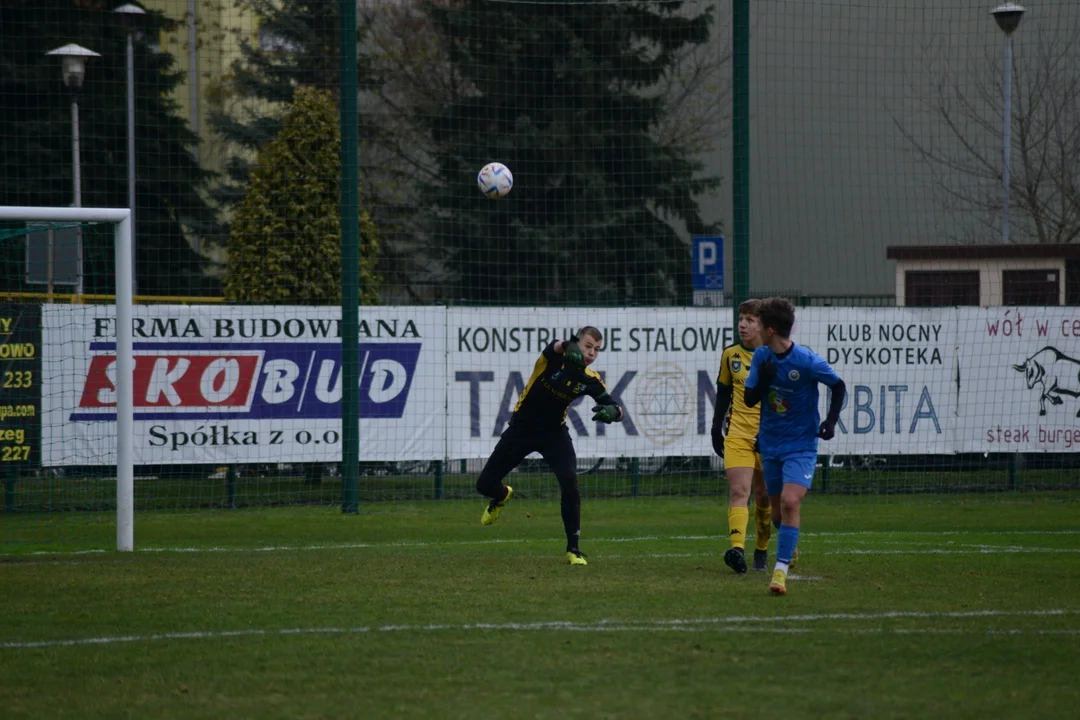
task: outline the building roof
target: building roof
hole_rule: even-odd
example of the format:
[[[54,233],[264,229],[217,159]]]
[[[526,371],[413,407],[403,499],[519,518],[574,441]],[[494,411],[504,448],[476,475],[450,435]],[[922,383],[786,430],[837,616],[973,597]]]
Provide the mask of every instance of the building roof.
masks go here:
[[[887,246],[886,251],[887,259],[904,261],[923,260],[978,260],[1001,259],[1080,259],[1080,244],[996,244],[992,245],[933,245],[911,246]]]

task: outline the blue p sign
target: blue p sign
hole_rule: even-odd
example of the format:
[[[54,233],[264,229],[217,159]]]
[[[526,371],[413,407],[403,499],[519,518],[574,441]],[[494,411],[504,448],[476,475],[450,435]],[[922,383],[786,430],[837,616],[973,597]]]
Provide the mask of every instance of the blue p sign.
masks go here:
[[[724,287],[724,236],[694,236],[692,244],[692,289],[696,291],[722,291]]]

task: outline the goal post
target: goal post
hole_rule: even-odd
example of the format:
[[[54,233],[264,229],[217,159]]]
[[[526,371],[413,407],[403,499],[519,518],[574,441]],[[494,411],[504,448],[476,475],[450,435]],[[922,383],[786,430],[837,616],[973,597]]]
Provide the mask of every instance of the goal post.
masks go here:
[[[134,453],[133,372],[134,368],[132,322],[133,293],[132,288],[132,239],[131,210],[124,208],[37,207],[0,206],[0,221],[20,221],[94,223],[112,223],[114,227],[115,258],[116,374],[116,550],[132,552],[134,529]]]

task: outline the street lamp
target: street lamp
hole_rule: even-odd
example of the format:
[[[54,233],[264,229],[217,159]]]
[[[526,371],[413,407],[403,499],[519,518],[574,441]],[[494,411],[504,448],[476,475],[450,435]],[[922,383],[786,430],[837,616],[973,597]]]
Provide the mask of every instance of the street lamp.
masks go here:
[[[1009,243],[1009,221],[1010,148],[1011,142],[1011,87],[1012,65],[1012,33],[1017,29],[1026,10],[1023,6],[1011,2],[993,9],[991,13],[1000,29],[1004,32],[1006,37],[1003,87],[1004,96],[1003,111],[1003,167],[1002,171],[1003,185],[1002,233],[1002,243]]]
[[[50,51],[45,55],[59,57],[62,61],[62,77],[65,84],[71,92],[73,165],[73,183],[74,207],[81,207],[81,179],[78,98],[82,88],[85,75],[86,59],[101,55],[76,44],[69,44]],[[80,296],[83,292],[83,266],[81,234],[80,233],[77,249],[77,271],[76,294]]]
[[[128,204],[131,212],[132,270],[131,274],[133,295],[137,293],[136,286],[136,259],[135,244],[137,236],[135,229],[136,184],[135,173],[136,162],[135,155],[135,114],[134,91],[134,35],[146,13],[143,9],[133,4],[125,4],[113,9],[126,31],[127,38],[126,57],[127,97],[127,142],[128,164]]]

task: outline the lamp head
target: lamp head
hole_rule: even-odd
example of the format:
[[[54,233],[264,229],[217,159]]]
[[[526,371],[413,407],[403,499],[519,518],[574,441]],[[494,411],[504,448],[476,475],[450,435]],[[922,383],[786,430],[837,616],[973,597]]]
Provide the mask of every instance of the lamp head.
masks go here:
[[[82,87],[85,74],[85,64],[87,59],[91,57],[100,57],[100,54],[75,44],[69,44],[48,52],[47,55],[62,58],[62,77],[66,86],[73,91],[78,91]]]
[[[1026,10],[1023,6],[1012,3],[1008,3],[998,7],[991,11],[991,13],[999,27],[1002,31],[1009,35],[1017,29]]]
[[[131,3],[127,3],[118,7],[113,10],[121,24],[130,32],[134,32],[141,24],[146,14],[145,10],[137,5]]]

